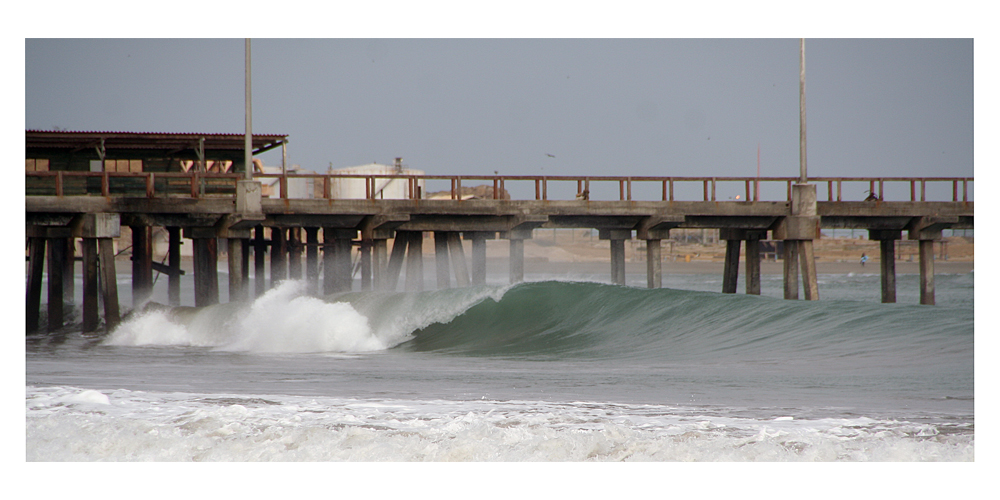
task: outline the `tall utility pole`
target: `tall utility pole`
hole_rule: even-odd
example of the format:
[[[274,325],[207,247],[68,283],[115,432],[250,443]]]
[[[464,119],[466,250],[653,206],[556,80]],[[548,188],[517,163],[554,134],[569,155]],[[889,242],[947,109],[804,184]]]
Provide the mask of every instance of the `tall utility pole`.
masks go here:
[[[252,118],[251,95],[251,42],[249,38],[245,38],[245,143],[244,160],[246,172],[245,177],[246,180],[252,180],[253,165],[252,164]]]
[[[805,84],[805,45],[804,38],[800,38],[800,43],[800,172],[799,183],[803,184],[807,183],[806,141],[806,129]]]

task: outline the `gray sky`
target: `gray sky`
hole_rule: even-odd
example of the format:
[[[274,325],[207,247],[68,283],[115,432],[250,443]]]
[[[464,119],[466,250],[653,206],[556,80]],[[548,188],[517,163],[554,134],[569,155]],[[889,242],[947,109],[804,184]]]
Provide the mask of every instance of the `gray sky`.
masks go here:
[[[317,171],[403,157],[405,165],[432,174],[493,174],[606,175],[755,175],[759,143],[763,176],[796,176],[798,172],[799,39],[253,39],[253,131],[289,134],[289,162]],[[806,39],[808,162],[810,176],[973,176],[973,41],[969,39]],[[243,39],[25,39],[25,128],[36,129],[243,133]],[[262,155],[268,165],[280,165],[280,151]]]

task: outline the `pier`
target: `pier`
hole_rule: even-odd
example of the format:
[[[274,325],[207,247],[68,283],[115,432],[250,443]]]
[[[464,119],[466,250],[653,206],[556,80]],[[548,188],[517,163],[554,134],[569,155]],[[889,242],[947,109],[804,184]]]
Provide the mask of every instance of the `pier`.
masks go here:
[[[305,279],[316,294],[352,290],[352,253],[358,248],[361,290],[398,290],[420,291],[424,283],[422,243],[426,235],[434,238],[436,286],[467,286],[486,282],[486,240],[506,239],[509,243],[509,280],[524,280],[524,244],[538,228],[591,228],[610,243],[611,282],[625,285],[625,240],[645,240],[648,287],[657,288],[662,285],[661,243],[676,228],[716,228],[726,245],[722,293],[737,293],[741,248],[745,244],[745,294],[760,294],[760,240],[783,241],[785,299],[820,299],[812,244],[823,228],[867,229],[869,239],[880,241],[882,302],[896,302],[895,246],[903,237],[919,242],[921,304],[934,305],[934,244],[946,229],[973,229],[974,204],[969,195],[975,179],[946,177],[814,178],[802,184],[797,177],[702,177],[320,174],[256,173],[252,181],[244,180],[243,135],[26,132],[27,331],[39,330],[42,274],[47,270],[48,330],[60,329],[64,320],[63,304],[72,294],[75,239],[82,241],[84,331],[95,331],[100,323],[98,304],[103,304],[105,329],[114,328],[121,316],[115,278],[112,239],[120,237],[122,224],[132,229],[132,304],[142,304],[150,295],[154,271],[168,276],[170,305],[179,305],[179,280],[194,279],[195,307],[219,303],[217,267],[219,244],[227,245],[230,300],[250,299],[285,279]],[[167,264],[152,261],[151,228],[167,228],[170,250]],[[335,198],[331,186],[348,178],[365,184],[358,198]],[[254,134],[254,154],[285,145],[285,136]],[[193,246],[193,277],[182,274],[179,251],[183,238]],[[307,179],[313,187],[313,198],[290,198],[288,184]],[[405,197],[385,200],[381,191],[389,182],[403,184]],[[445,196],[427,197],[428,186],[444,186]],[[276,180],[277,191],[264,197],[262,183]],[[487,196],[468,196],[470,186],[483,186]],[[466,256],[462,241],[471,241],[471,253]],[[856,199],[864,187],[868,199]],[[270,258],[270,276],[264,276]]]

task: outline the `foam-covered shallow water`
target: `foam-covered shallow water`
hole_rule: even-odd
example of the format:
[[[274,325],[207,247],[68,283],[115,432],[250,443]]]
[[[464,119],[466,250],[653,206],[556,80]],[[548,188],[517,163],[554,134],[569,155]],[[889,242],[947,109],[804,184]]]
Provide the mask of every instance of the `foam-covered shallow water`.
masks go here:
[[[117,390],[104,392],[64,386],[28,387],[26,391],[28,460],[47,461],[275,461],[657,461],[963,461],[974,459],[971,423],[933,424],[874,419],[862,416],[831,418],[794,417],[772,408],[773,418],[748,417],[730,409],[620,404],[596,402],[400,400],[233,394],[176,393]]]
[[[108,337],[82,335],[73,325],[59,332],[29,337],[26,346],[27,459],[33,461],[98,460],[595,461],[965,461],[974,460],[974,329],[971,279],[959,278],[938,283],[945,305],[933,307],[833,299],[811,302],[677,289],[646,290],[586,282],[547,281],[412,293],[349,293],[320,297],[309,296],[303,283],[288,281],[246,305],[225,304],[201,308],[150,307],[134,312]],[[850,296],[860,279],[846,275],[826,282],[831,295]]]

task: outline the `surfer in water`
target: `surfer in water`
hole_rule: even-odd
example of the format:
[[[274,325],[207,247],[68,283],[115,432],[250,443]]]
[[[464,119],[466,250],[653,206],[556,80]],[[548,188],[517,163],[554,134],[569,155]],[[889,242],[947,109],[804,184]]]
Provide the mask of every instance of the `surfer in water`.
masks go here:
[[[866,262],[868,261],[868,258],[866,254],[864,253],[863,253],[860,260],[861,266],[864,267]]]

